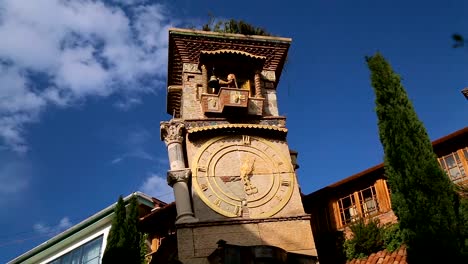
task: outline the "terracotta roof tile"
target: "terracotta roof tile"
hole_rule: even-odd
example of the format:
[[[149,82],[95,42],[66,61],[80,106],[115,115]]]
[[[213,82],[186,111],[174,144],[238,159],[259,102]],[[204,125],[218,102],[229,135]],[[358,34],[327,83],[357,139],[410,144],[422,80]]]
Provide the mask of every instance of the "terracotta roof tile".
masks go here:
[[[372,254],[368,257],[368,258],[367,262],[370,263],[371,263],[378,258],[376,254],[374,253]]]
[[[393,252],[388,252],[387,250],[383,250],[376,253],[372,253],[369,257],[362,259],[356,259],[350,260],[345,263],[350,264],[361,264],[359,263],[366,264],[407,264],[406,257],[406,247],[401,245],[400,249],[397,250]]]
[[[396,258],[395,259],[396,261],[400,261],[402,258],[402,256],[398,254],[396,254]]]

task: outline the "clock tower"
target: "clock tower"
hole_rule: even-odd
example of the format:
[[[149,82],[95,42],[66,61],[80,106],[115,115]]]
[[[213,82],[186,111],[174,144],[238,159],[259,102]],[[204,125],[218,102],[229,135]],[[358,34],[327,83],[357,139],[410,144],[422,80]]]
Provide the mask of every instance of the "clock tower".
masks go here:
[[[279,115],[276,94],[276,90],[291,41],[287,38],[264,36],[251,36],[181,29],[169,29],[169,55],[168,70],[167,111],[173,118],[169,121],[161,123],[161,137],[167,145],[170,164],[168,183],[173,187],[176,201],[177,217],[176,222],[179,260],[185,263],[228,263],[221,261],[222,250],[220,244],[244,248],[238,257],[256,259],[258,250],[271,253],[263,258],[279,261],[273,255],[278,251],[284,255],[283,260],[290,256],[298,256],[315,261],[317,255],[310,225],[310,216],[304,213],[295,170],[297,166],[286,141],[286,118]]]

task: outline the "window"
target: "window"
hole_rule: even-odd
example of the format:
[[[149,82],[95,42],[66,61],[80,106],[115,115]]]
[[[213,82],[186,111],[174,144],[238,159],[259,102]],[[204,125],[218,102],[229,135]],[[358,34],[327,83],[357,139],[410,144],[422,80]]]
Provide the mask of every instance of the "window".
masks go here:
[[[345,197],[338,200],[340,211],[341,221],[342,225],[345,225],[356,219],[358,214],[357,215],[356,205],[355,201],[354,194]]]
[[[50,264],[101,264],[101,249],[103,240],[103,236],[101,236],[73,250],[49,263]]]
[[[468,156],[468,152],[467,148],[466,148],[459,152],[454,152],[450,154],[440,158],[439,161],[442,167],[448,175],[452,181],[457,182],[461,181],[462,179],[467,177],[465,169],[462,160],[464,157],[465,161]]]
[[[378,204],[377,200],[376,193],[374,186],[369,187],[369,188],[359,191],[359,198],[362,214],[366,217],[374,215],[378,213]]]
[[[343,226],[361,217],[369,217],[378,214],[379,210],[379,206],[376,194],[375,187],[371,185],[371,187],[355,192],[349,195],[338,200],[338,205],[340,213],[341,225]]]

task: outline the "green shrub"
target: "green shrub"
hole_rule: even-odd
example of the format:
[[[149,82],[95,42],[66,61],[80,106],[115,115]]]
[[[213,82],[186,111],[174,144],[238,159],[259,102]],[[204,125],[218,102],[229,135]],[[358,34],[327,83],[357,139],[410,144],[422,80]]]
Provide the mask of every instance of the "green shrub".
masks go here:
[[[384,225],[382,229],[383,233],[383,238],[384,246],[387,251],[392,252],[400,248],[400,247],[403,243],[403,236],[400,229],[398,222],[397,224],[388,224]]]
[[[349,260],[357,258],[363,258],[368,256],[381,250],[386,249],[391,252],[397,250],[402,245],[403,239],[398,224],[391,224],[381,225],[378,219],[363,220],[361,219],[351,224],[349,227],[352,233],[352,237],[344,242],[343,246],[347,259]]]
[[[361,219],[354,223],[349,226],[352,232],[352,238],[345,241],[344,246],[346,255],[348,259],[361,258],[365,257],[369,255],[374,252],[380,251],[383,247],[382,229],[380,228],[378,219],[365,221]]]

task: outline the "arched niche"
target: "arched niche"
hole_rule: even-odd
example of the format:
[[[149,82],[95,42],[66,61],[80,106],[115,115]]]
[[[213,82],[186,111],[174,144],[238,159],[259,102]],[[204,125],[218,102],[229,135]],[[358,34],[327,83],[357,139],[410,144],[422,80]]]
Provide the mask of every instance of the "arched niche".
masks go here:
[[[201,51],[199,59],[199,67],[202,72],[204,78],[203,82],[204,93],[216,94],[219,90],[210,89],[208,83],[210,79],[215,77],[220,80],[221,83],[228,81],[228,74],[234,74],[236,83],[235,88],[241,89],[249,91],[250,97],[255,97],[260,98],[262,95],[262,89],[260,79],[260,74],[267,57],[254,55],[250,53],[242,51],[227,49],[220,49],[222,50],[206,51]],[[221,84],[220,87],[224,87]]]

